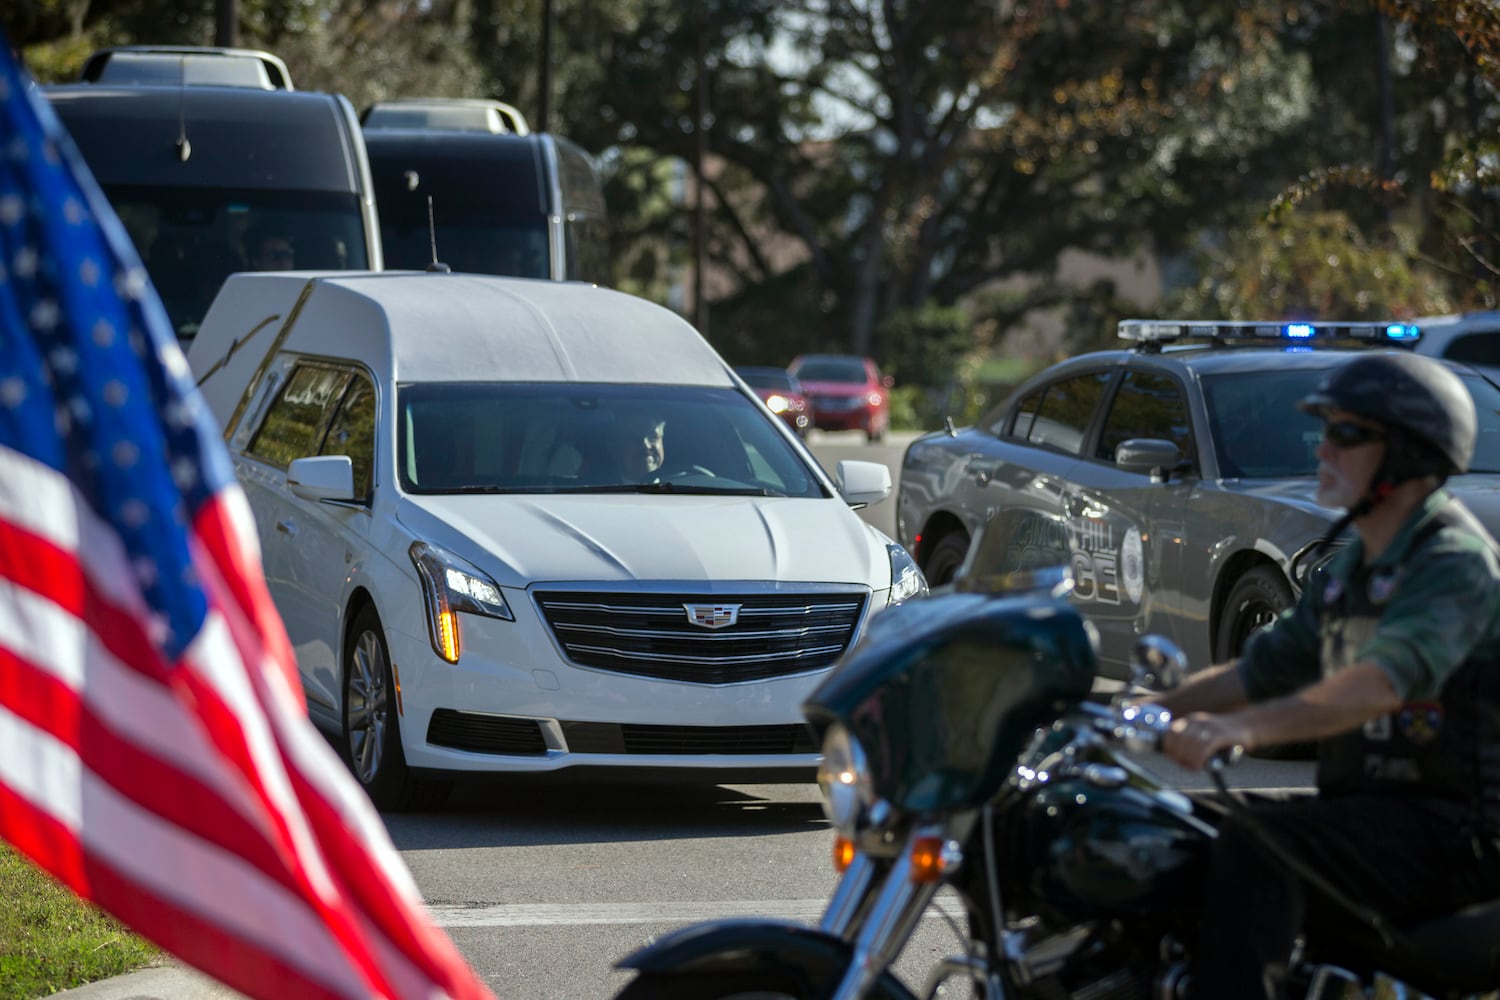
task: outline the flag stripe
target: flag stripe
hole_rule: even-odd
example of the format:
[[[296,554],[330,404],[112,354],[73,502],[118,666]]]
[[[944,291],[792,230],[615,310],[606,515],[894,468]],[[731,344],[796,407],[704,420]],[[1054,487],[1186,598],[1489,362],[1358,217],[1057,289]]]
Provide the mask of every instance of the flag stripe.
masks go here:
[[[83,767],[71,749],[0,708],[0,746],[14,759],[40,763],[43,774],[71,774],[72,780],[27,788],[13,778],[6,763],[0,763],[0,772],[31,806],[49,816],[84,848],[88,857],[106,864],[176,910],[195,913],[245,942],[313,976],[357,995],[365,990],[359,974],[342,963],[327,928],[304,908],[298,898],[228,852],[207,844],[125,799]],[[151,913],[146,926],[160,930],[170,917]],[[192,894],[190,887],[198,883],[217,887],[213,894]],[[90,883],[93,896],[109,899]],[[75,794],[55,794],[54,788],[66,788]]]
[[[238,807],[222,798],[218,790],[118,736],[109,724],[97,718],[70,689],[6,651],[0,649],[0,701],[22,721],[71,749],[82,766],[135,802],[202,839],[236,854],[290,890],[294,886],[282,867],[282,861]]]
[[[97,642],[85,623],[39,596],[0,580],[0,649],[35,673],[35,680],[20,680],[12,689],[18,709],[32,685],[59,684],[87,705],[91,718],[134,745],[212,787],[247,817],[255,809],[241,787],[219,763],[193,718],[164,685],[124,666]],[[52,732],[65,738],[60,725],[50,725]]]
[[[122,663],[158,679],[165,676],[165,664],[141,627],[140,618],[118,605],[111,594],[96,586],[99,566],[85,573],[76,553],[61,548],[5,519],[11,512],[0,507],[0,554],[5,558],[0,576],[26,589],[45,596],[74,616],[89,621],[98,637]],[[24,627],[25,615],[17,615],[15,625]],[[38,481],[55,474],[49,472],[33,480]],[[37,626],[34,631],[45,635],[45,627]],[[0,456],[8,450],[0,446]]]
[[[129,924],[161,924],[161,931],[154,941],[171,952],[191,954],[207,950],[221,956],[226,965],[214,970],[218,979],[251,996],[289,996],[333,999],[352,995],[331,990],[322,982],[307,976],[274,954],[252,949],[211,922],[115,872],[112,867],[83,850],[70,828],[25,799],[14,795],[0,782],[0,832],[10,839],[13,830],[17,836],[11,842],[56,878],[81,894],[107,900],[114,915]]]

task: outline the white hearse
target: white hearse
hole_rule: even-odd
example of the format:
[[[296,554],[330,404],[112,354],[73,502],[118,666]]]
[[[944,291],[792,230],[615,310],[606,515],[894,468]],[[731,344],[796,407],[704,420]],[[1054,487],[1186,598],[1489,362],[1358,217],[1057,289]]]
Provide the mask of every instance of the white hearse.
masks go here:
[[[719,779],[807,780],[817,750],[799,712],[802,700],[881,609],[927,591],[908,552],[857,517],[854,508],[884,499],[892,487],[884,465],[844,461],[833,480],[694,329],[672,312],[632,296],[583,284],[447,273],[283,272],[234,274],[217,296],[189,350],[188,361],[224,433],[257,522],[267,580],[295,651],[311,715],[339,740],[355,774],[380,807],[433,804],[457,773],[611,770]]]

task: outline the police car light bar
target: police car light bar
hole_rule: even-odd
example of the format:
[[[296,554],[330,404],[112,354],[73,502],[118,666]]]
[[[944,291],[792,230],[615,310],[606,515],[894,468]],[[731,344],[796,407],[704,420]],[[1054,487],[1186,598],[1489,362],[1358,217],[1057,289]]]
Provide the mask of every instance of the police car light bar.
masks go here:
[[[1416,325],[1394,322],[1289,322],[1285,323],[1154,320],[1122,320],[1118,325],[1119,338],[1142,343],[1164,343],[1185,338],[1246,341],[1261,340],[1303,343],[1308,341],[1351,340],[1405,344],[1413,344],[1421,338],[1421,331]]]

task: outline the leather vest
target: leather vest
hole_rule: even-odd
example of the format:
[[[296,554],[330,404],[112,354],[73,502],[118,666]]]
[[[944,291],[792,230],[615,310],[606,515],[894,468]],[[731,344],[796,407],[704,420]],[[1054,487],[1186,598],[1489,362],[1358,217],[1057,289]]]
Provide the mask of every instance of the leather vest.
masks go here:
[[[1366,793],[1426,795],[1453,802],[1455,817],[1462,816],[1490,838],[1500,836],[1500,663],[1469,659],[1447,677],[1436,700],[1409,703],[1350,732],[1320,742],[1317,785],[1324,795]],[[1393,575],[1359,574],[1350,582],[1328,581],[1320,630],[1326,664],[1330,642],[1350,642],[1350,625],[1356,636],[1368,636],[1402,580],[1400,569]],[[1403,567],[1440,528],[1458,522],[1443,508],[1417,533]]]

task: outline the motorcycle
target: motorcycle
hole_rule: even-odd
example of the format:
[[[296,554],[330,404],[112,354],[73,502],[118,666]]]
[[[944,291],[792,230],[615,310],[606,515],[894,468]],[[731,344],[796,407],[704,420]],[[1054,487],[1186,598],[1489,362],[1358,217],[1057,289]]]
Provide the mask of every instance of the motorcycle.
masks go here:
[[[1136,758],[1156,746],[1171,717],[1148,703],[1090,700],[1097,666],[1089,626],[1065,599],[1072,582],[1066,566],[1038,566],[1037,538],[1054,538],[1039,554],[1062,555],[1055,528],[1026,513],[988,545],[1002,572],[962,571],[958,589],[886,610],[803,707],[823,742],[818,779],[842,875],[817,927],[769,919],[729,919],[693,925],[671,933],[616,963],[637,973],[616,1000],[727,1000],[734,997],[833,1000],[933,998],[948,980],[962,980],[984,1000],[1136,1000],[1184,997],[1208,862],[1219,816],[1240,806],[1216,772],[1219,796],[1193,797],[1171,788]],[[1375,923],[1384,940],[1364,954],[1325,956],[1312,949],[1295,958],[1287,995],[1315,999],[1477,995],[1500,986],[1500,900],[1398,932]],[[936,962],[918,995],[891,972],[898,955],[944,887],[955,891],[969,920],[963,952]],[[1138,688],[1163,691],[1185,671],[1184,657],[1169,641],[1148,635],[1138,644],[1132,678]]]

